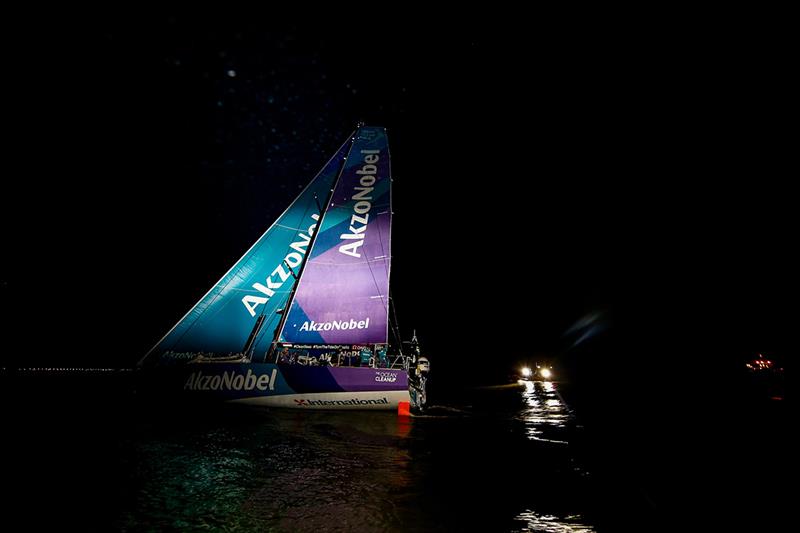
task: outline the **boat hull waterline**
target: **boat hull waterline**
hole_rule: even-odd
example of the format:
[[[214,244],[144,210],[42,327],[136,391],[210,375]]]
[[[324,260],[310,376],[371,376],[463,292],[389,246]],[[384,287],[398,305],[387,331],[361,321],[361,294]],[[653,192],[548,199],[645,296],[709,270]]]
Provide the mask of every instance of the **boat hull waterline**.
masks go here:
[[[408,373],[404,370],[363,367],[344,367],[246,363],[194,363],[172,369],[161,384],[161,388],[173,393],[192,396],[200,400],[220,400],[233,403],[260,406],[306,409],[345,409],[397,410],[399,402],[410,402]]]

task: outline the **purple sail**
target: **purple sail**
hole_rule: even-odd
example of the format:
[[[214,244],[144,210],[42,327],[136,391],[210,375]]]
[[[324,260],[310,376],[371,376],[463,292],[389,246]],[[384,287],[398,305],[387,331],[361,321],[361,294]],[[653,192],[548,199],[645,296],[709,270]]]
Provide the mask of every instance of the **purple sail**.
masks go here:
[[[383,128],[362,127],[356,133],[346,161],[325,212],[307,262],[304,267],[280,337],[280,341],[299,343],[364,344],[386,343],[388,335],[388,293],[391,249],[390,245],[391,211],[390,193],[391,189],[390,162],[386,133]]]

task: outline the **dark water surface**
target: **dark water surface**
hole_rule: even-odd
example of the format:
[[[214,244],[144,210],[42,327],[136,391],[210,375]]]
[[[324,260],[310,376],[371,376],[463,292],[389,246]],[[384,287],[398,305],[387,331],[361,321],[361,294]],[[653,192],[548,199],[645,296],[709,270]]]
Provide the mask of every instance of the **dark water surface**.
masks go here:
[[[166,408],[140,404],[120,378],[99,381],[82,378],[55,383],[16,384],[15,408],[8,411],[6,440],[13,448],[12,507],[30,529],[42,522],[91,530],[153,531],[172,530],[225,531],[579,531],[660,530],[663,515],[653,497],[657,492],[596,458],[598,454],[577,417],[565,401],[567,385],[548,383],[528,383],[463,391],[422,417],[404,420],[389,412],[336,412],[178,406]]]

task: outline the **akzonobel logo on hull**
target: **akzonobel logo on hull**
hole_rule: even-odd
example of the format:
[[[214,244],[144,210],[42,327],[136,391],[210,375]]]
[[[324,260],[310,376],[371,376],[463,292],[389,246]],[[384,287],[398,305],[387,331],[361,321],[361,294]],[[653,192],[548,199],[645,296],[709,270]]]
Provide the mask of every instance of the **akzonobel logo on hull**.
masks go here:
[[[249,368],[246,374],[230,371],[223,372],[220,376],[219,374],[206,375],[201,371],[193,372],[189,377],[184,386],[184,390],[221,390],[250,391],[254,390],[267,391],[267,390],[274,391],[277,373],[277,369],[272,369],[271,374],[254,374]]]

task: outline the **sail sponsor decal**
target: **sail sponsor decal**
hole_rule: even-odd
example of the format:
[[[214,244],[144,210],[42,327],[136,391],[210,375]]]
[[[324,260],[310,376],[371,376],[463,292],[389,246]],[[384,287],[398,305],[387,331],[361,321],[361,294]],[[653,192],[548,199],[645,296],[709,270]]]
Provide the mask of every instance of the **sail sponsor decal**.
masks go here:
[[[184,385],[184,390],[203,391],[218,391],[222,390],[235,391],[274,391],[277,374],[277,369],[273,368],[270,374],[258,374],[253,372],[252,369],[248,369],[246,373],[233,371],[225,371],[220,374],[210,374],[200,371],[192,372],[188,378]]]
[[[291,251],[284,257],[282,262],[275,267],[265,281],[266,285],[259,282],[253,283],[252,288],[262,294],[258,295],[247,294],[242,298],[242,302],[251,316],[256,317],[256,307],[267,303],[290,277],[294,275],[294,269],[301,265],[306,253],[306,249],[316,228],[319,217],[316,213],[310,216],[315,222],[308,228],[307,233],[299,233],[299,240],[290,244]]]
[[[299,331],[319,331],[346,330],[365,329],[369,328],[370,317],[365,318],[367,319],[359,320],[352,319],[348,320],[325,322],[304,321],[302,326],[299,329]]]
[[[384,128],[361,127],[358,132],[320,223],[279,338],[280,342],[312,344],[378,344],[388,342],[388,291],[391,250],[390,241],[391,212],[390,197],[390,161],[387,138]]]
[[[356,175],[360,176],[358,185],[354,187],[352,214],[348,233],[340,234],[340,239],[346,243],[339,246],[339,252],[357,258],[362,258],[359,249],[364,243],[369,220],[369,213],[372,207],[373,193],[375,187],[377,168],[376,164],[380,158],[380,150],[363,150],[359,150],[365,162],[361,169],[356,171]]]

